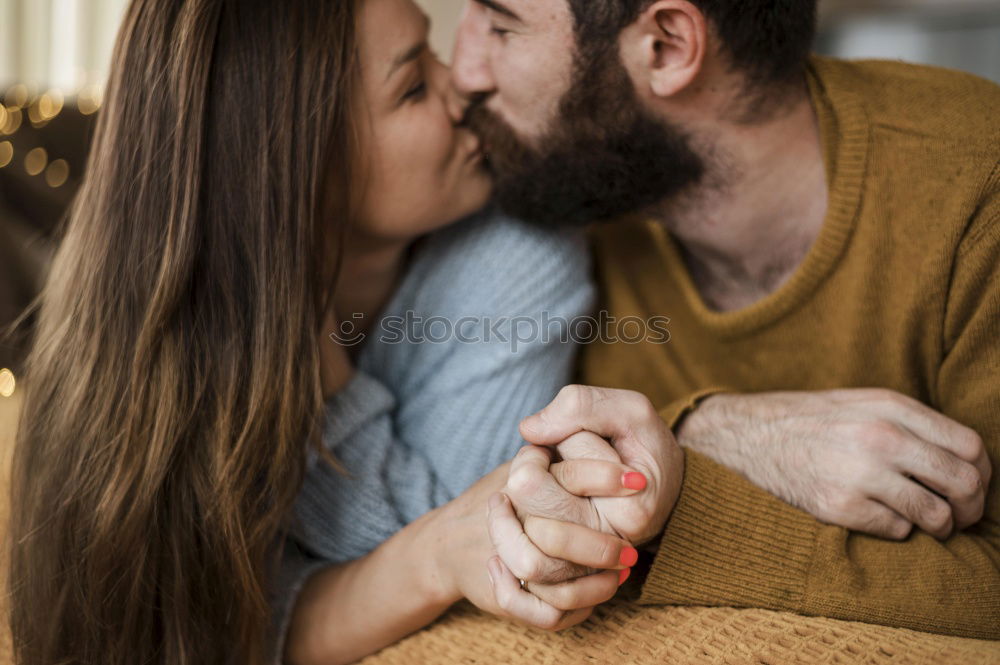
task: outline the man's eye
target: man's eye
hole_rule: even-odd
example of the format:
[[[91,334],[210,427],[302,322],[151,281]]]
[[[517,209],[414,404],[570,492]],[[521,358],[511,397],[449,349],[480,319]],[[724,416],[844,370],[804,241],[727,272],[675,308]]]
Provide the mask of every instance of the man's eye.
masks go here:
[[[426,93],[427,87],[425,82],[422,81],[406,92],[403,98],[404,101],[414,101],[422,99]]]
[[[510,31],[496,26],[491,25],[490,29],[490,33],[501,38],[503,38],[510,34]]]

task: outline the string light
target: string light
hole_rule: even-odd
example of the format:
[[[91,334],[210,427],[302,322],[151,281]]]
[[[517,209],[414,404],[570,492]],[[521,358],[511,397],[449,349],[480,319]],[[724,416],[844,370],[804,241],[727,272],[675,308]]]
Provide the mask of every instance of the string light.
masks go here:
[[[102,103],[103,92],[100,85],[94,84],[85,87],[80,90],[77,100],[77,105],[80,112],[84,115],[90,115],[98,111]]]
[[[55,88],[47,92],[40,97],[37,103],[40,115],[47,120],[54,118],[62,111],[64,103],[64,98],[61,92]]]
[[[53,188],[61,187],[68,179],[70,170],[67,161],[62,159],[57,159],[50,164],[45,174],[45,178],[48,185]]]
[[[6,121],[2,127],[0,127],[0,133],[10,135],[14,134],[20,128],[22,121],[22,110],[18,107],[8,107],[6,113]]]
[[[16,84],[8,89],[5,99],[7,106],[21,108],[27,105],[29,100],[29,90],[25,84]]]
[[[16,390],[16,380],[12,371],[5,368],[0,370],[0,397],[7,398],[13,396]]]
[[[0,142],[0,168],[3,168],[9,165],[13,159],[14,153],[13,144],[9,141]]]
[[[28,110],[28,118],[34,128],[41,128],[48,124],[48,119],[43,116],[38,105],[39,104],[32,104]]]
[[[48,160],[47,151],[43,148],[39,147],[32,150],[26,155],[24,164],[26,172],[32,176],[36,176],[40,174],[45,170]]]

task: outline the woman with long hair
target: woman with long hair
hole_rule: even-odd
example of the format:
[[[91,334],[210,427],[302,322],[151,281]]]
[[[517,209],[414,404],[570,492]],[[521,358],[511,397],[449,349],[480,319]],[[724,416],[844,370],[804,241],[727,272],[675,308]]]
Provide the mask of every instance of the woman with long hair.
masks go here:
[[[347,663],[422,627],[463,596],[499,614],[484,569],[493,550],[484,524],[486,500],[506,481],[506,466],[487,473],[518,450],[517,420],[544,405],[570,376],[573,347],[554,340],[515,354],[486,344],[396,344],[381,338],[350,349],[327,338],[349,320],[375,321],[388,310],[501,315],[584,314],[592,302],[585,257],[579,245],[508,220],[470,219],[426,242],[416,239],[474,213],[488,201],[490,184],[443,67],[428,50],[426,17],[408,0],[133,0],[126,13],[83,187],[74,204],[39,307],[13,475],[9,593],[16,661],[21,665],[252,664],[274,660],[275,641],[289,662]],[[613,595],[620,577],[611,571],[573,598],[562,626],[583,619],[587,609]],[[629,544],[614,538],[606,549],[615,554]]]

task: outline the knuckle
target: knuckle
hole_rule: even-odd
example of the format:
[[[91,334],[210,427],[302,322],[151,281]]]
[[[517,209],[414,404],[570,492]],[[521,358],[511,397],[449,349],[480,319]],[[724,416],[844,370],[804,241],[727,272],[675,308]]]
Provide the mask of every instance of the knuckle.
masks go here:
[[[596,562],[600,562],[601,567],[612,568],[618,565],[620,556],[619,551],[619,547],[617,543],[608,538],[602,538],[596,546],[594,554]]]
[[[892,540],[902,540],[906,538],[912,529],[912,523],[907,520],[892,515],[883,511],[872,511],[861,519],[862,531]]]
[[[513,470],[508,477],[507,486],[507,490],[512,494],[519,496],[528,496],[534,493],[538,487],[538,482],[537,475],[532,467],[524,466]]]
[[[833,506],[831,512],[833,523],[840,524],[848,523],[855,519],[857,515],[862,514],[864,509],[862,505],[864,500],[860,497],[856,500],[853,498],[842,498],[833,502]]]
[[[888,526],[886,530],[886,537],[893,540],[903,540],[907,538],[911,532],[913,527],[912,523],[905,520],[897,520],[892,521]]]
[[[563,613],[558,611],[553,611],[551,612],[545,612],[544,616],[540,617],[535,625],[540,629],[550,632],[556,632],[559,630],[560,624],[563,618]]]
[[[592,401],[591,395],[588,387],[576,384],[566,386],[560,390],[557,396],[557,400],[571,413],[578,414],[589,412]]]
[[[650,400],[642,393],[635,391],[622,391],[622,397],[629,410],[636,418],[644,421],[654,419],[658,417],[657,411]]]
[[[514,576],[526,581],[539,582],[542,570],[541,562],[534,552],[522,549],[517,552],[512,561],[508,563],[508,566]]]
[[[936,501],[934,506],[927,510],[925,519],[929,527],[932,532],[942,532],[948,529],[951,523],[951,509],[940,501]]]
[[[555,472],[556,477],[560,484],[575,487],[579,486],[583,475],[579,464],[574,461],[566,461],[554,465],[549,469]]]
[[[874,394],[873,396],[875,400],[889,406],[900,407],[906,407],[910,406],[910,402],[908,398],[896,391],[890,389],[880,388],[873,389]]]
[[[823,493],[820,500],[821,509],[833,520],[839,521],[851,515],[856,509],[855,501],[848,493]]]
[[[979,495],[982,485],[979,473],[975,468],[970,465],[962,465],[956,471],[954,475],[957,496],[954,498],[967,501],[974,499]]]
[[[526,556],[524,563],[524,574],[517,576],[528,581],[532,581],[540,583],[547,583],[545,563],[541,557],[532,553]]]
[[[629,508],[623,511],[621,523],[622,530],[632,536],[644,532],[650,525],[653,520],[653,511],[644,505],[633,503]]]
[[[895,456],[903,453],[906,445],[906,434],[896,425],[887,421],[880,420],[867,424],[862,434],[862,442],[868,446],[870,450],[877,451]]]
[[[544,600],[550,604],[550,605],[561,611],[567,611],[576,607],[580,599],[580,595],[572,584],[559,584],[551,588],[550,596]]]

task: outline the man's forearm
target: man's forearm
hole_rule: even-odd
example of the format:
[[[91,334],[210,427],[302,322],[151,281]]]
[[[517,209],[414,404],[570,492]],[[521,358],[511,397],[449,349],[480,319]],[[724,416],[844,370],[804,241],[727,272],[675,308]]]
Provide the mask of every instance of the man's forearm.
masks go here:
[[[1000,557],[994,524],[959,534],[942,543],[921,533],[900,544],[821,524],[811,516],[783,502],[703,456],[689,451],[680,499],[670,519],[652,569],[645,582],[640,602],[650,604],[756,607],[968,637],[1000,639]]]
[[[777,432],[768,428],[771,418],[765,408],[748,396],[730,393],[708,395],[684,416],[674,429],[678,442],[682,448],[694,451],[711,459],[782,499],[797,504],[789,494],[799,495],[809,491],[808,487],[787,487],[799,485],[798,479],[792,476],[783,483],[774,460],[775,456],[791,456],[792,450],[780,451],[783,442]],[[761,448],[770,437],[768,455],[762,454]],[[795,466],[794,460],[787,460],[785,464]]]
[[[740,395],[716,394],[704,398],[693,408],[686,412],[674,428],[678,443],[684,448],[694,450],[733,470],[739,471],[745,459],[750,458],[754,439],[752,430],[756,428],[750,413],[740,412]]]

